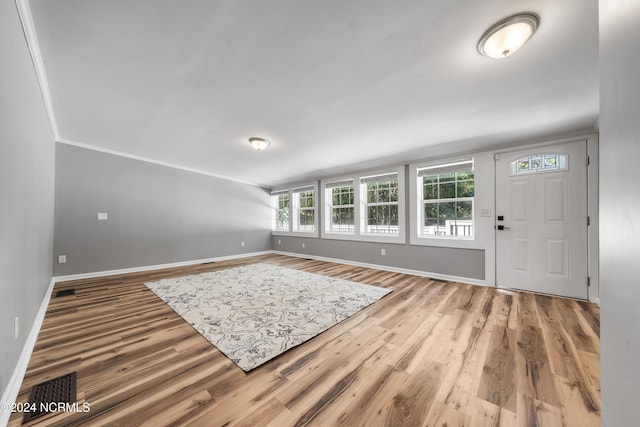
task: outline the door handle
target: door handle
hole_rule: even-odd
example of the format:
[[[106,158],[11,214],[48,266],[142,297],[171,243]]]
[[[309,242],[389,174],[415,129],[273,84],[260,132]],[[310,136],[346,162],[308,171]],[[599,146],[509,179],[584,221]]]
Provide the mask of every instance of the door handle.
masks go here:
[[[494,227],[498,230],[503,230],[510,229],[510,227],[502,225],[498,225]]]

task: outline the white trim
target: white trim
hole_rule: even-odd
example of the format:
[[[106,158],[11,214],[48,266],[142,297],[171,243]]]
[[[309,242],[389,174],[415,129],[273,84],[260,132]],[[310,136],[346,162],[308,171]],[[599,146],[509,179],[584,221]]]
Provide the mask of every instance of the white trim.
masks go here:
[[[49,303],[54,286],[56,281],[52,278],[33,323],[32,327],[23,347],[20,357],[14,369],[13,373],[3,394],[1,403],[11,403],[15,402],[20,390],[33,350],[41,328]],[[7,425],[12,412],[4,410],[0,412],[0,425]]]
[[[416,246],[425,246],[470,249],[481,249],[487,251],[494,249],[489,248],[490,242],[494,237],[493,226],[493,214],[489,217],[481,217],[479,212],[490,207],[493,211],[493,193],[487,190],[493,187],[494,179],[492,154],[488,152],[479,152],[464,158],[458,157],[444,158],[437,161],[425,161],[409,164],[409,198],[410,220],[409,228],[410,232],[409,243]],[[422,185],[418,182],[422,179],[418,176],[418,171],[421,167],[468,161],[470,158],[473,162],[475,190],[473,200],[473,237],[457,236],[421,236],[419,232],[423,214],[422,195]],[[487,280],[492,280],[491,274],[487,274]],[[491,272],[486,264],[485,272]]]
[[[599,305],[600,282],[599,277],[599,191],[599,137],[596,133],[587,137],[587,154],[590,160],[587,170],[587,181],[588,214],[590,218],[590,225],[588,228],[588,268],[590,280],[589,296],[589,300]]]
[[[63,276],[52,277],[49,285],[33,323],[30,333],[23,347],[21,355],[0,401],[0,403],[8,403],[15,402],[18,395],[36,342],[50,301],[55,284],[59,282],[71,280],[91,278],[137,272],[199,264],[203,263],[229,260],[269,254],[275,253],[272,250],[195,260],[148,266],[98,272],[85,273]],[[9,411],[0,411],[0,425],[7,425],[11,414]]]
[[[426,168],[435,169],[452,165],[457,165],[470,163],[473,171],[477,174],[477,162],[475,157],[482,157],[482,153],[467,158],[445,159],[438,162],[424,162],[414,163],[409,165],[409,190],[410,198],[409,202],[410,214],[410,244],[420,246],[432,246],[462,248],[484,249],[483,245],[477,238],[478,226],[475,190],[473,197],[461,198],[453,198],[452,201],[458,201],[462,199],[468,199],[472,204],[473,213],[472,218],[473,236],[445,236],[423,235],[421,234],[424,209],[424,201],[422,191],[422,178],[419,172]],[[478,186],[478,181],[474,176],[474,183],[476,189]],[[441,202],[445,199],[440,199],[436,202]]]
[[[579,133],[574,136],[557,139],[540,140],[530,143],[526,143],[519,145],[515,145],[499,149],[493,150],[494,155],[508,154],[516,151],[534,149],[548,147],[568,143],[582,141],[586,141],[595,135],[592,133]]]
[[[57,276],[52,279],[57,283],[64,281],[83,279],[123,274],[140,272],[193,265],[211,262],[223,261],[270,254],[274,251],[269,250],[267,251],[263,251],[225,256],[203,259],[163,264],[136,267],[121,269],[96,272],[83,273],[61,276]]]
[[[140,156],[130,154],[115,150],[100,147],[80,142],[70,140],[63,138],[56,138],[56,142],[63,144],[77,147],[113,155],[121,157],[158,165],[172,168],[203,175],[222,179],[262,188],[267,188],[267,187],[251,182],[246,181],[222,175],[188,167]]]
[[[271,191],[271,200],[272,216],[271,220],[272,226],[272,236],[289,236],[315,238],[319,238],[319,217],[320,195],[318,185],[318,180],[311,183],[308,182],[304,184],[295,185],[284,188],[276,187],[277,189]],[[299,209],[296,205],[296,194],[300,193],[299,189],[304,189],[313,191],[314,197],[314,231],[306,231],[294,230],[294,224],[298,220],[298,216]],[[279,208],[277,199],[273,198],[287,193],[289,197],[289,225],[288,230],[277,229],[278,212]]]
[[[54,139],[56,142],[122,157],[195,173],[227,180],[262,188],[267,188],[267,186],[193,168],[134,155],[114,150],[103,148],[88,144],[61,138],[58,127],[45,69],[36,33],[28,0],[15,0],[16,5],[26,40],[31,56],[43,99],[45,108],[47,114]]]
[[[493,151],[495,167],[495,161],[499,160],[501,155],[509,155],[519,151],[541,149],[553,149],[559,145],[584,142],[586,155],[590,162],[586,168],[587,202],[587,215],[591,221],[591,225],[587,227],[587,274],[591,281],[591,286],[587,288],[587,299],[551,294],[547,294],[551,296],[591,302],[600,305],[599,300],[599,224],[598,204],[599,196],[599,184],[598,171],[599,157],[598,152],[599,138],[597,134],[591,133],[564,138],[511,147],[507,149]],[[498,267],[497,262],[497,243],[494,247],[494,275],[495,286],[498,287],[497,280]],[[497,175],[494,167],[494,197],[496,192],[495,187],[495,182]],[[534,292],[527,290],[522,290],[522,292]],[[497,202],[496,196],[493,203]]]
[[[375,269],[411,275],[435,279],[467,284],[483,286],[488,286],[484,280],[461,277],[409,269],[394,267],[383,265],[360,262],[305,254],[301,254],[274,250],[272,253],[280,255],[289,256],[300,258],[311,259],[342,264]]]
[[[54,139],[59,139],[59,133],[57,123],[55,116],[47,78],[36,33],[28,0],[15,0],[16,5],[26,40],[31,56],[35,71],[39,84],[44,103],[45,108],[50,124]]]

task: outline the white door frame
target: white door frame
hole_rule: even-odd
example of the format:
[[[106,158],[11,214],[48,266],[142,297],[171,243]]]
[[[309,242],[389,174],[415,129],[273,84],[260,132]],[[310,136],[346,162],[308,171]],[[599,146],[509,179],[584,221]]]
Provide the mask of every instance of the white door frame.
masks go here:
[[[506,154],[515,151],[538,148],[560,144],[579,141],[586,141],[589,164],[587,168],[587,210],[590,221],[590,225],[588,228],[588,246],[587,250],[588,262],[588,273],[590,280],[590,285],[588,289],[588,300],[599,305],[599,254],[598,249],[599,241],[598,237],[599,229],[598,198],[598,191],[599,187],[598,178],[599,167],[598,144],[598,133],[587,134],[587,135],[558,139],[549,141],[509,147],[502,150],[496,150],[493,154]],[[497,287],[497,247],[496,236],[494,236],[493,252],[492,256],[494,261],[494,286]],[[494,189],[497,176],[494,163]],[[496,212],[496,199],[494,196],[494,212]]]

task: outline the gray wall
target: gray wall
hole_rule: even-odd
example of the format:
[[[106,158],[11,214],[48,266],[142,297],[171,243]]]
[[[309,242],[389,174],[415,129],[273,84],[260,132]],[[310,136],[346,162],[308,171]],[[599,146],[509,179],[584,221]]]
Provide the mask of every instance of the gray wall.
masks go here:
[[[326,257],[387,266],[482,280],[485,278],[485,267],[484,250],[418,246],[414,246],[407,244],[392,244],[309,238],[282,236],[272,236],[273,250]],[[381,251],[384,247],[386,254],[382,256]],[[302,243],[306,245],[302,249]]]
[[[410,245],[410,229],[409,225],[411,220],[409,209],[410,187],[407,180],[405,184],[405,199],[406,203],[405,216],[406,244],[379,243],[321,238],[298,237],[277,235],[271,237],[273,250],[294,253],[304,255],[310,255],[385,266],[396,268],[408,269],[431,273],[481,280],[485,280],[485,249],[471,249]],[[323,223],[323,216],[319,214],[318,223],[318,229],[322,231]],[[487,179],[476,170],[476,190],[479,186],[478,176]],[[324,196],[320,194],[319,206],[323,206]],[[405,180],[409,175],[409,167],[405,166]],[[385,256],[381,255],[381,249],[385,249]],[[491,166],[493,169],[493,159],[491,155]],[[481,203],[485,203],[486,199],[481,199]],[[317,188],[321,188],[319,181]]]
[[[55,257],[54,276],[129,268],[201,259],[267,250],[271,249],[270,226],[270,198],[268,192],[258,187],[58,143],[56,149]],[[107,212],[108,221],[98,221],[97,212]],[[57,264],[58,255],[67,255],[67,264]],[[240,246],[243,240],[247,246]]]
[[[0,6],[1,80],[0,103],[0,391],[4,394],[51,279],[53,244],[54,173],[54,143],[39,87],[14,1],[1,1]],[[20,329],[19,339],[14,340],[14,317],[19,317]]]
[[[637,163],[640,159],[640,41],[640,1],[601,0],[600,5],[600,190],[600,248],[601,358],[602,420],[604,426],[612,427],[640,425],[640,372],[638,368],[640,353],[640,215],[638,168]]]

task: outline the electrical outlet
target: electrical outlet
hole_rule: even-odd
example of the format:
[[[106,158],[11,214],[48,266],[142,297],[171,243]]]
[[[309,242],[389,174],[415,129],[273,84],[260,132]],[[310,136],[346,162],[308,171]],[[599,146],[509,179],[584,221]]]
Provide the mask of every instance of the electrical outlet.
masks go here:
[[[381,249],[381,255],[384,256],[386,255],[386,251],[385,249]]]
[[[67,260],[66,255],[59,255],[58,258],[58,262],[59,264],[63,264],[67,262]]]
[[[243,240],[241,243],[242,248],[243,247],[245,247],[245,243]]]
[[[17,340],[19,336],[19,317],[15,317],[14,322],[14,339]]]
[[[108,220],[108,213],[104,212],[105,213],[98,213],[98,220]]]
[[[305,248],[305,244],[304,241],[302,244],[302,248]]]
[[[278,241],[278,245],[281,245],[281,241],[280,238]]]

